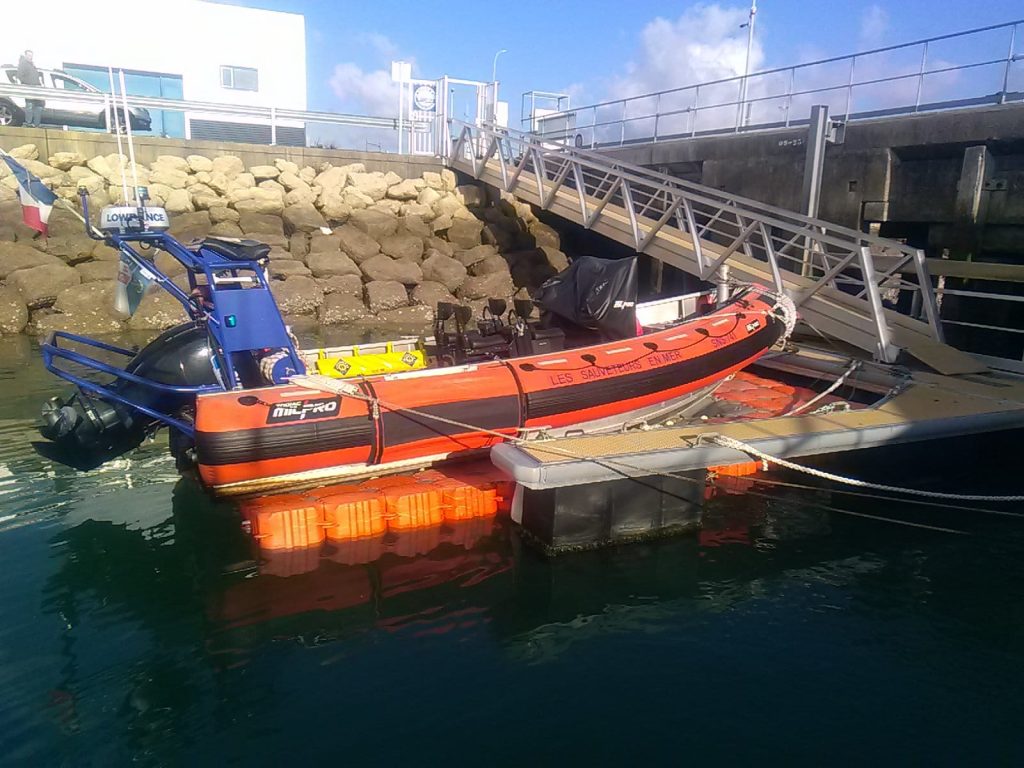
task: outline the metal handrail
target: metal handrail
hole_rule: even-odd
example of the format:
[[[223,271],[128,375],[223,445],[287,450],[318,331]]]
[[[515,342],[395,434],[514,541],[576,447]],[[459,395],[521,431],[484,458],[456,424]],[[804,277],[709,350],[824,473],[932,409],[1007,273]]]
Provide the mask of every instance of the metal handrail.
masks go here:
[[[614,212],[628,222],[635,250],[645,253],[669,229],[689,240],[685,247],[702,279],[712,279],[726,264],[767,265],[777,290],[789,292],[800,307],[825,288],[838,289],[861,309],[875,340],[875,354],[887,363],[895,360],[898,352],[887,320],[883,296],[910,294],[913,313],[926,317],[920,328],[926,336],[942,342],[942,331],[923,251],[837,225],[662,174],[597,153],[539,141],[536,137],[510,130],[452,121],[458,133],[449,153],[449,162],[478,176],[496,163],[504,191],[512,192],[527,185],[545,208],[550,208],[561,192],[561,203],[576,206],[584,227],[591,228]],[[894,264],[883,272],[874,267],[873,251],[884,250],[895,256]],[[902,278],[900,269],[912,263],[917,282]]]
[[[282,121],[295,121],[359,127],[383,128],[397,130],[399,126],[397,117],[381,117],[269,107],[197,101],[190,101],[144,96],[128,96],[128,107],[165,110],[186,113],[202,113],[204,117],[239,117],[265,121],[274,128]],[[55,99],[59,96],[60,100],[93,105],[104,111],[121,106],[121,99],[113,100],[109,93],[78,91],[0,83],[0,97]],[[426,130],[430,121],[415,121],[410,130]]]
[[[912,113],[965,106],[1003,103],[1024,98],[1024,94],[1008,92],[1010,73],[1015,63],[1024,61],[1024,55],[1016,52],[1018,26],[1024,23],[1023,19],[805,63],[610,100],[545,115],[543,123],[570,125],[534,134],[544,138],[568,138],[567,133],[574,134],[577,141],[593,148],[689,137],[706,134],[747,131],[793,125],[792,110],[794,99],[821,94],[846,94],[843,103],[835,105],[834,114],[841,119],[852,120],[876,116],[880,110],[887,114]],[[959,39],[1007,29],[1009,37],[1006,55],[995,58],[986,49],[977,60],[955,65],[928,66],[929,46],[948,40]],[[979,88],[973,97],[922,103],[923,87],[927,78],[1003,64],[994,88]],[[854,92],[868,87],[917,80],[915,102],[889,108],[854,111]],[[921,47],[920,65],[913,72],[860,79],[855,79],[857,64],[871,56]],[[796,89],[797,74],[840,62],[849,62],[849,72],[839,80],[814,88]],[[788,75],[785,89],[768,96],[744,96],[743,84],[755,80],[766,82],[779,75]],[[750,124],[750,113],[755,105],[772,101],[783,101],[784,120],[767,120]],[[726,109],[731,121],[698,129],[698,116],[702,113]],[[721,89],[736,87],[737,98],[701,103],[701,96]],[[676,130],[666,135],[663,124],[667,118],[689,115],[687,130]],[[693,94],[693,102],[689,106],[662,110],[663,101],[682,94]],[[645,121],[653,124],[653,129],[627,137],[627,129]],[[602,117],[597,112],[615,107],[622,109],[616,118]],[[636,106],[645,101],[653,101],[653,109],[641,107],[638,113]],[[589,112],[591,121],[580,124],[579,118]],[[589,141],[582,135],[590,132]]]

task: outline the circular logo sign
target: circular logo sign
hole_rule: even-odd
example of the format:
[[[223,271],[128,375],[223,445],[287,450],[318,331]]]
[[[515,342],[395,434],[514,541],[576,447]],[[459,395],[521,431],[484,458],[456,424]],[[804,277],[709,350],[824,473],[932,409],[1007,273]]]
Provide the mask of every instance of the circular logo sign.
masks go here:
[[[436,104],[436,88],[431,85],[421,85],[415,88],[413,95],[413,104],[415,110],[422,111],[434,111]]]

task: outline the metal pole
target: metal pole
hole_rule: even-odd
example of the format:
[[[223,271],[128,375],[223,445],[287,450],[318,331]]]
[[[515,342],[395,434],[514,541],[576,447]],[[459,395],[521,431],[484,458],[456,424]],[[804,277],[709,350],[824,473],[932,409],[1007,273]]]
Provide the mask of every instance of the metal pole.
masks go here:
[[[622,114],[620,122],[620,146],[624,145],[625,131],[625,124],[627,107],[627,103],[625,99],[622,102]]]
[[[691,123],[691,138],[696,135],[696,123],[698,111],[699,98],[700,90],[700,86],[698,85],[695,90],[694,104],[692,108]]]
[[[877,343],[877,353],[880,362],[895,363],[899,353],[899,348],[893,346],[890,333],[878,287],[871,254],[869,247],[864,246],[857,249],[863,280],[866,290],[866,296],[870,306]]]
[[[271,106],[270,111],[271,135],[271,144],[272,146],[277,144],[277,130],[276,107]]]
[[[849,119],[852,105],[852,91],[856,59],[855,54],[851,59],[848,83],[847,92],[847,97],[846,106],[843,119],[848,121]]]
[[[785,112],[786,117],[785,122],[786,127],[790,127],[790,115],[792,104],[792,98],[795,81],[795,67],[790,69],[790,75],[786,101]]]
[[[492,76],[491,83],[497,83],[496,70],[497,62],[499,57],[504,53],[508,52],[507,49],[502,49],[497,51],[495,55],[493,60],[492,71]]]
[[[747,23],[748,35],[744,72],[740,87],[740,100],[738,106],[736,124],[737,131],[739,129],[743,116],[743,112],[747,96],[747,91],[750,60],[754,31],[755,18],[757,10],[756,5],[756,0],[752,0]]]
[[[119,71],[119,81],[120,85],[127,142],[130,162],[132,169],[134,188],[135,203],[141,207],[142,202],[139,198],[139,183],[134,148],[132,131],[130,122],[131,118],[127,100],[124,72],[123,69]],[[140,225],[144,227],[144,221],[142,221],[140,215]]]
[[[397,151],[400,156],[403,152],[403,135],[404,127],[403,123],[404,101],[404,78],[399,78],[398,114],[398,136]]]
[[[660,109],[661,93],[659,92],[656,98],[654,132],[653,140],[657,143],[658,137],[658,129],[659,125]]]
[[[1000,95],[999,101],[1000,105],[1006,102],[1008,87],[1009,77],[1011,66],[1014,60],[1015,42],[1017,25],[1015,24],[1011,27],[1011,31],[1006,63],[1004,70],[1004,74],[1003,83]]]
[[[804,169],[802,196],[804,203],[804,211],[810,218],[817,218],[820,202],[822,178],[829,121],[827,105],[813,105],[811,112]],[[811,274],[812,263],[811,240],[805,237],[805,246],[801,274],[806,277]]]
[[[926,66],[928,49],[928,44],[926,41],[923,45],[922,57],[919,71],[917,92],[916,97],[914,111],[917,112],[921,101],[924,74]]]

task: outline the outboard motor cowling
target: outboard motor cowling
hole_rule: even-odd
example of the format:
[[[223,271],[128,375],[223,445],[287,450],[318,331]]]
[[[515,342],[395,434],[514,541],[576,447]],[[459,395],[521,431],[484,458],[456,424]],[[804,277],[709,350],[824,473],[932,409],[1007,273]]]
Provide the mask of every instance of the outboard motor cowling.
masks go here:
[[[137,447],[161,422],[138,409],[79,389],[66,398],[52,397],[41,408],[41,435],[55,444],[74,466],[95,466]],[[217,378],[212,364],[206,330],[196,322],[188,322],[167,330],[139,351],[124,368],[127,372],[157,383],[175,386],[218,384]],[[194,395],[167,391],[121,379],[106,387],[128,401],[167,415],[176,415],[194,404]]]

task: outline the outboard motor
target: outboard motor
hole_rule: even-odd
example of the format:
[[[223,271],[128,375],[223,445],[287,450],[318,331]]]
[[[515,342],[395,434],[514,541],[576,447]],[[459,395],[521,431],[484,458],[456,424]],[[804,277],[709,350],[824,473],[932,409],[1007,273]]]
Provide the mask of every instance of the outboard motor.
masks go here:
[[[137,447],[161,422],[137,410],[79,389],[68,398],[52,397],[42,405],[40,435],[54,443],[65,461],[76,466],[95,466]],[[197,322],[188,322],[167,330],[138,352],[124,369],[128,372],[155,382],[172,385],[198,385],[219,383],[211,359],[206,330]],[[120,379],[107,387],[128,400],[163,414],[178,414],[194,403],[194,395],[164,391]]]

